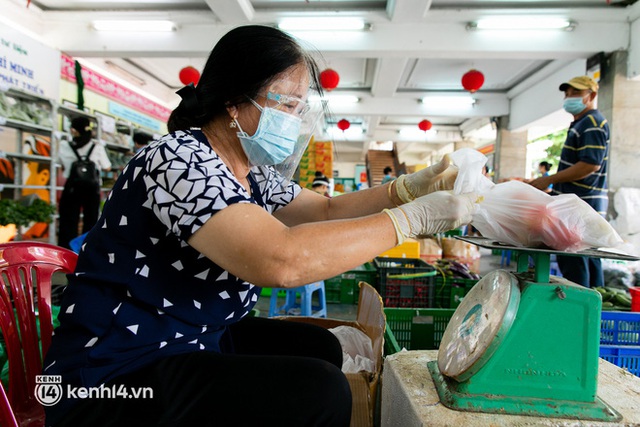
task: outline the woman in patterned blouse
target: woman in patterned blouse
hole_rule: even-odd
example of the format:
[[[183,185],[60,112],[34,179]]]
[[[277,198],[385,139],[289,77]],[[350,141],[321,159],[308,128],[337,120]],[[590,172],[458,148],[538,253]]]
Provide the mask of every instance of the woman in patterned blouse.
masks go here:
[[[63,298],[60,321],[45,361],[44,374],[61,376],[65,392],[61,401],[47,408],[47,426],[101,425],[164,426],[349,426],[352,396],[342,369],[342,348],[331,332],[317,326],[248,316],[263,287],[290,288],[331,277],[364,263],[416,233],[437,231],[469,220],[472,207],[464,198],[436,190],[451,189],[455,176],[446,161],[388,185],[329,199],[289,181],[287,175],[307,140],[299,137],[301,122],[305,117],[309,87],[321,93],[316,62],[289,36],[271,27],[249,26],[234,29],[222,37],[211,52],[197,87],[189,86],[177,91],[183,99],[168,121],[169,133],[138,152],[117,180],[96,226],[89,232]],[[99,388],[120,391],[112,397],[89,392]],[[152,397],[140,398],[140,390],[152,391]],[[90,390],[85,399],[78,391]]]

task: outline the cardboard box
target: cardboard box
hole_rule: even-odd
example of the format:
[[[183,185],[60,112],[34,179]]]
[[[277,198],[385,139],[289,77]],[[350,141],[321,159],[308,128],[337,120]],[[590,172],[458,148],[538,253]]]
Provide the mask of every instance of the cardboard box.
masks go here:
[[[377,390],[382,367],[385,325],[386,320],[383,308],[382,298],[372,286],[364,282],[359,282],[360,290],[356,321],[347,321],[335,319],[293,316],[281,317],[282,320],[301,322],[318,325],[329,329],[344,325],[354,327],[364,332],[372,341],[373,352],[377,356],[375,362],[375,372],[367,372],[351,373],[345,374],[351,388],[353,404],[350,427],[373,427]]]

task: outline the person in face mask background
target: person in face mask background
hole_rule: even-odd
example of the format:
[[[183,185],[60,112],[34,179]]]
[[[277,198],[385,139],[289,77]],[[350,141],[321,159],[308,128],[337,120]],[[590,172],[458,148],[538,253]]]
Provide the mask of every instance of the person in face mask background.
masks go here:
[[[553,185],[553,194],[575,193],[604,217],[608,207],[608,160],[610,136],[609,126],[606,119],[595,107],[595,101],[599,88],[598,83],[588,76],[578,76],[560,85],[559,89],[564,92],[563,108],[575,118],[569,128],[556,174],[541,177],[531,182],[534,187],[544,191],[549,185]],[[604,279],[600,259],[584,257],[558,256],[558,264],[563,276],[569,280],[588,287],[604,286]]]
[[[291,36],[272,27],[251,25],[235,28],[220,38],[209,56],[197,86],[187,86],[177,91],[182,100],[168,119],[168,134],[154,141],[130,160],[114,185],[97,224],[87,235],[75,270],[63,295],[60,321],[44,364],[46,375],[60,375],[66,387],[150,387],[153,391],[153,399],[75,399],[69,396],[46,409],[48,426],[106,425],[227,426],[349,426],[351,416],[351,390],[342,369],[342,345],[332,333],[318,325],[248,316],[264,287],[291,288],[333,277],[368,261],[410,237],[452,229],[470,222],[476,195],[451,195],[451,190],[458,172],[445,161],[387,184],[329,199],[290,181],[290,174],[312,135],[301,132],[309,121],[307,99],[311,88],[322,95],[317,62]]]

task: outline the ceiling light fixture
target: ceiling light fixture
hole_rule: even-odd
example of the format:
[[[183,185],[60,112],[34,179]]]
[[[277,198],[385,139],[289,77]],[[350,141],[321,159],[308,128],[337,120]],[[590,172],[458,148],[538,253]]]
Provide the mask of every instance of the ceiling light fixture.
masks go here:
[[[573,22],[563,18],[538,16],[524,17],[503,16],[499,17],[492,17],[479,19],[478,21],[467,24],[467,29],[472,30],[561,30],[565,30],[570,31],[574,29],[576,24]]]
[[[317,95],[309,96],[309,102],[313,102],[324,101],[335,107],[336,106],[343,106],[357,104],[360,100],[360,98],[354,95],[332,95],[321,97]]]
[[[282,19],[278,24],[278,28],[284,31],[359,31],[369,29],[370,25],[360,18],[350,17],[336,18],[338,17],[292,17]]]
[[[92,22],[92,26],[96,31],[123,32],[168,32],[175,31],[176,25],[172,21],[164,20],[99,20]]]
[[[406,138],[411,138],[421,140],[434,137],[437,135],[437,130],[433,128],[427,131],[423,131],[414,127],[409,128],[401,128],[398,132],[399,135]]]
[[[421,99],[422,104],[428,107],[433,108],[470,108],[474,105],[476,101],[473,97],[469,96],[426,96]]]

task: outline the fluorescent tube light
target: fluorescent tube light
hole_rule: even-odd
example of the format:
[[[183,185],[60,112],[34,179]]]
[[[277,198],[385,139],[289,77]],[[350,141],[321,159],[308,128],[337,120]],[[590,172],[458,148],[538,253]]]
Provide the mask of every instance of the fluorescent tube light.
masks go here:
[[[476,101],[473,97],[469,96],[428,96],[422,98],[421,102],[425,105],[432,108],[471,108]]]
[[[321,98],[321,97],[317,95],[309,96],[309,102],[325,101],[329,103],[333,106],[340,106],[357,104],[360,100],[360,98],[354,95],[332,95],[326,96]]]
[[[278,24],[278,28],[284,31],[354,31],[363,30],[367,28],[365,21],[359,18],[351,17],[338,18],[318,17],[293,17],[291,18],[283,18]]]
[[[406,138],[423,139],[435,137],[437,134],[437,130],[431,129],[427,131],[423,131],[418,128],[410,127],[412,128],[401,128],[398,133],[401,136]]]
[[[172,21],[164,20],[100,20],[92,22],[93,28],[97,31],[126,32],[170,32],[175,30],[175,25]]]
[[[479,19],[477,22],[473,22],[468,25],[468,29],[501,30],[539,30],[572,29],[575,25],[569,20],[561,18],[534,16],[536,17],[511,17],[506,16],[502,17],[495,17]]]

